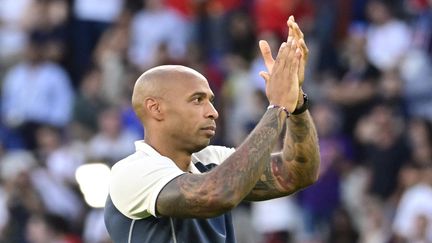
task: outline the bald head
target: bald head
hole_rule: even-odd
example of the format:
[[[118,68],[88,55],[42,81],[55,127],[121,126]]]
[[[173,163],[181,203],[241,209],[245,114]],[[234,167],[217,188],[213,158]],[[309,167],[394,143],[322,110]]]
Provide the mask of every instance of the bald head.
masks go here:
[[[198,72],[190,68],[184,66],[178,65],[165,65],[152,68],[143,73],[137,80],[135,84],[132,96],[132,105],[135,112],[142,122],[146,118],[145,109],[145,100],[149,98],[164,98],[167,94],[170,89],[174,89],[176,84],[187,78],[200,78],[206,80],[204,76]]]

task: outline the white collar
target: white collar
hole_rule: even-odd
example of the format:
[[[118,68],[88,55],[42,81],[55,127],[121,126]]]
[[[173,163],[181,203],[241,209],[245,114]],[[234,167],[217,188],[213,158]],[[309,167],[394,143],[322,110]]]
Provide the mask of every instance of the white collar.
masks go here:
[[[151,156],[158,156],[158,157],[162,156],[161,154],[148,144],[143,140],[138,140],[140,141],[135,141],[135,145],[136,151],[140,151],[145,153]],[[163,157],[165,157],[164,155]]]
[[[136,151],[140,151],[145,153],[150,156],[162,157],[166,158],[170,160],[175,164],[175,162],[171,159],[167,157],[162,155],[151,146],[148,144],[143,140],[138,140],[140,141],[135,141],[135,145]],[[197,169],[192,161],[197,160],[196,156],[193,153],[192,156],[192,160],[189,165],[187,170],[194,174],[201,174],[201,172]]]

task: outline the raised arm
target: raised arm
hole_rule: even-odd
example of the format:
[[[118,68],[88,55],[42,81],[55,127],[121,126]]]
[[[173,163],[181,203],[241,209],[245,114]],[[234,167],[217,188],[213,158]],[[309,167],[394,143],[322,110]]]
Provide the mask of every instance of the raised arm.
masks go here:
[[[219,166],[215,168],[210,172],[202,174],[184,174],[169,182],[160,193],[157,200],[157,213],[164,216],[185,217],[210,217],[218,215],[230,210],[242,201],[249,193],[263,174],[270,156],[270,152],[279,137],[286,119],[286,113],[280,109],[269,109],[264,115],[256,127],[238,149]],[[297,76],[300,56],[300,51],[295,44],[290,42],[282,45],[280,49],[273,68],[273,73],[267,83],[267,96],[270,103],[288,107],[291,111],[296,108],[298,92],[298,80]]]
[[[287,121],[286,132],[282,151],[271,155],[270,160],[268,156],[263,156],[262,160],[266,162],[266,166],[263,173],[256,185],[246,199],[253,201],[263,200],[285,196],[297,191],[313,183],[317,180],[320,160],[317,134],[311,116],[307,110],[303,113],[298,115],[292,115]],[[298,81],[300,88],[304,81],[304,74],[308,56],[308,49],[304,40],[303,34],[298,26],[295,22],[292,16],[288,21],[289,32],[288,39],[295,39],[301,48],[302,56],[298,75],[299,81]],[[275,63],[272,57],[270,48],[266,41],[260,42],[260,48],[269,73],[263,72],[260,75],[267,81]],[[304,103],[301,87],[299,90],[299,100],[297,106],[301,107]]]
[[[262,176],[246,199],[252,201],[257,201],[286,196],[293,193],[314,183],[317,179],[320,159],[319,154],[318,141],[314,125],[308,111],[299,115],[292,115],[288,120],[283,149],[281,152],[272,154],[271,157],[263,157],[263,161],[265,161],[266,165]]]

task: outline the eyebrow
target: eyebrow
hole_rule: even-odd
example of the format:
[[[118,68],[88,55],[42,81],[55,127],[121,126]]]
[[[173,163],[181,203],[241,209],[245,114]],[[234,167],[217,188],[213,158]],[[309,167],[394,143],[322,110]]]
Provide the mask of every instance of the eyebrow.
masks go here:
[[[215,99],[215,95],[214,94],[210,94],[203,92],[196,92],[194,93],[190,96],[191,98],[196,97],[209,97],[209,100],[212,101]]]

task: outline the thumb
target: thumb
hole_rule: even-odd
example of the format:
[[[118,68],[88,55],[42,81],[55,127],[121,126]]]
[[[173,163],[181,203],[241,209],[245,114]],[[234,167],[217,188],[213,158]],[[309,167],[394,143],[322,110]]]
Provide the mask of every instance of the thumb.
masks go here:
[[[266,86],[269,81],[270,79],[270,74],[268,72],[262,71],[258,73],[265,81]]]

